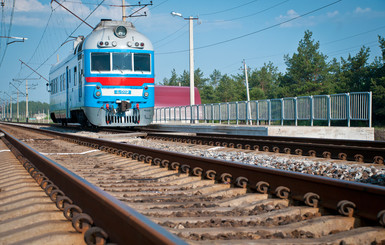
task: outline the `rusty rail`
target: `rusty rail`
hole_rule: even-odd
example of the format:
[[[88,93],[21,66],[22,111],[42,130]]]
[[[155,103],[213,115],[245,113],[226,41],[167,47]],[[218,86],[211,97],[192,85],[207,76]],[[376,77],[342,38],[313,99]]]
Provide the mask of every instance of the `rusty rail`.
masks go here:
[[[93,225],[97,227],[101,227],[108,235],[109,241],[119,244],[186,244],[181,240],[147,218],[108,194],[104,192],[60,165],[44,156],[12,136],[3,129],[5,139],[11,143],[28,161],[33,164],[28,167],[29,171],[37,170],[41,172],[56,186],[60,188],[55,191],[59,195],[65,194],[68,197],[77,205],[81,208],[82,212],[88,214],[92,217]],[[98,229],[94,231],[100,232]]]

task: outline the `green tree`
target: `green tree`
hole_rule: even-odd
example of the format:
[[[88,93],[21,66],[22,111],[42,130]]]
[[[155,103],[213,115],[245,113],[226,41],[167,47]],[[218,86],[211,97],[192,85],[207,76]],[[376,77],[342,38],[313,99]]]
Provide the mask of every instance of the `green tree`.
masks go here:
[[[323,54],[319,51],[319,42],[315,42],[312,38],[312,32],[308,30],[305,33],[304,38],[300,40],[299,45],[297,49],[297,53],[294,53],[291,58],[289,55],[285,55],[284,59],[287,66],[287,73],[282,77],[280,86],[289,88],[285,90],[286,96],[295,96],[317,94],[321,94],[325,93],[325,87],[327,88],[331,85],[327,84],[328,80],[329,67],[327,61],[326,63],[327,56]]]
[[[163,81],[162,85],[171,86],[176,86],[180,85],[177,83],[179,83],[177,75],[175,69],[173,69],[171,73],[171,77],[170,79],[164,78]]]
[[[237,79],[238,81],[234,80],[234,79],[227,75],[223,75],[220,80],[216,92],[219,102],[231,102],[240,100],[241,97],[243,101],[245,98],[244,94],[246,93],[240,93],[241,87],[244,91],[246,86],[242,86],[241,82]]]
[[[250,93],[251,100],[254,100],[270,98],[275,98],[276,94],[276,89],[278,85],[278,81],[279,75],[278,68],[274,66],[272,62],[265,64],[260,69],[256,69],[252,70],[249,77]]]
[[[382,52],[382,57],[376,57],[374,61],[371,65],[371,70],[372,68],[373,74],[370,83],[370,90],[372,91],[373,109],[373,124],[378,125],[385,126],[385,108],[384,104],[385,98],[385,40],[382,36],[378,36],[379,46]]]
[[[370,87],[371,68],[368,65],[368,61],[370,54],[370,49],[368,48],[362,47],[358,53],[354,56],[349,55],[347,59],[341,58],[341,70],[339,75],[340,81],[340,92],[358,92],[369,91]],[[341,88],[345,90],[346,91],[341,91]]]

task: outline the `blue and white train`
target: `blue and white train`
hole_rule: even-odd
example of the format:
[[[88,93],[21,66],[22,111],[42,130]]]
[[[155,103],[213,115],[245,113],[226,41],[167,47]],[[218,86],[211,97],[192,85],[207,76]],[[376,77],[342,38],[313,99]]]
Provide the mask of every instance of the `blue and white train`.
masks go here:
[[[151,42],[142,34],[137,31],[132,23],[123,21],[102,20],[87,37],[79,36],[74,43],[73,53],[64,60],[53,66],[50,71],[49,78],[50,104],[50,115],[52,120],[59,123],[76,122],[86,126],[114,127],[125,126],[143,126],[152,123],[154,111],[154,52]]]

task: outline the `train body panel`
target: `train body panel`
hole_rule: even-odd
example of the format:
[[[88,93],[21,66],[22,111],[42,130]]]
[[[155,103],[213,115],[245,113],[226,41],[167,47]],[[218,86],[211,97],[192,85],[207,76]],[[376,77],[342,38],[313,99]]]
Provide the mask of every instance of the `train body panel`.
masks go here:
[[[119,21],[102,21],[89,36],[79,42],[74,51],[67,59],[52,67],[50,74],[50,108],[52,121],[71,122],[78,122],[82,124],[91,124],[97,126],[136,126],[147,125],[152,122],[154,106],[154,53],[151,42],[143,35],[136,31],[131,23]]]

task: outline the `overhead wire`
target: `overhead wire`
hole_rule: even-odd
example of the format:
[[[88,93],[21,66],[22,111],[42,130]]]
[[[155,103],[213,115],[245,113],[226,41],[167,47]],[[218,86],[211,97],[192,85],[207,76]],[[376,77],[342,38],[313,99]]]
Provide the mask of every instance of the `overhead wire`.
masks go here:
[[[324,5],[318,8],[305,13],[289,19],[267,27],[239,36],[221,41],[206,45],[201,46],[196,48],[194,48],[194,50],[198,50],[202,49],[219,45],[225,43],[229,42],[246,37],[252,35],[271,29],[290,22],[308,15],[329,7],[342,1],[343,0],[338,0],[326,5]],[[185,49],[185,50],[174,51],[157,53],[157,55],[171,54],[187,52],[189,51],[189,49]]]
[[[250,1],[244,4],[243,4],[233,7],[223,10],[215,12],[209,13],[200,14],[200,16],[215,15],[215,14],[227,12],[235,9],[243,7],[250,4],[259,1],[257,0],[252,0],[254,1]]]
[[[3,62],[8,48],[8,43],[7,45],[9,38],[7,37],[10,37],[11,33],[12,26],[13,24],[13,20],[15,5],[16,0],[13,0],[12,10],[11,13],[9,25],[7,36],[5,44],[4,52],[1,58],[0,63],[0,69],[1,67]],[[6,32],[6,30],[3,31]]]
[[[205,21],[205,23],[217,23],[228,22],[245,18],[257,15],[261,13],[265,12],[281,5],[291,0],[284,0],[274,5],[259,11],[254,13],[239,17],[223,20]]]
[[[35,69],[36,71],[40,69],[52,56],[54,56],[68,39],[69,38],[77,31],[84,22],[82,22],[70,33],[72,34],[67,35],[67,37],[61,45],[56,48],[54,52],[50,55]],[[84,20],[85,21],[98,9],[105,0],[102,0],[99,4]],[[27,78],[31,76],[31,75],[35,73],[33,71]]]
[[[182,26],[172,33],[167,35],[167,36],[161,39],[154,42],[152,43],[154,44],[158,43],[169,38],[185,28],[185,27],[189,24],[187,23],[183,24]],[[179,35],[178,37],[173,39],[170,41],[168,42],[172,42],[171,41],[176,39],[180,37]],[[189,31],[185,30],[187,31],[183,33],[183,35],[187,32]]]

